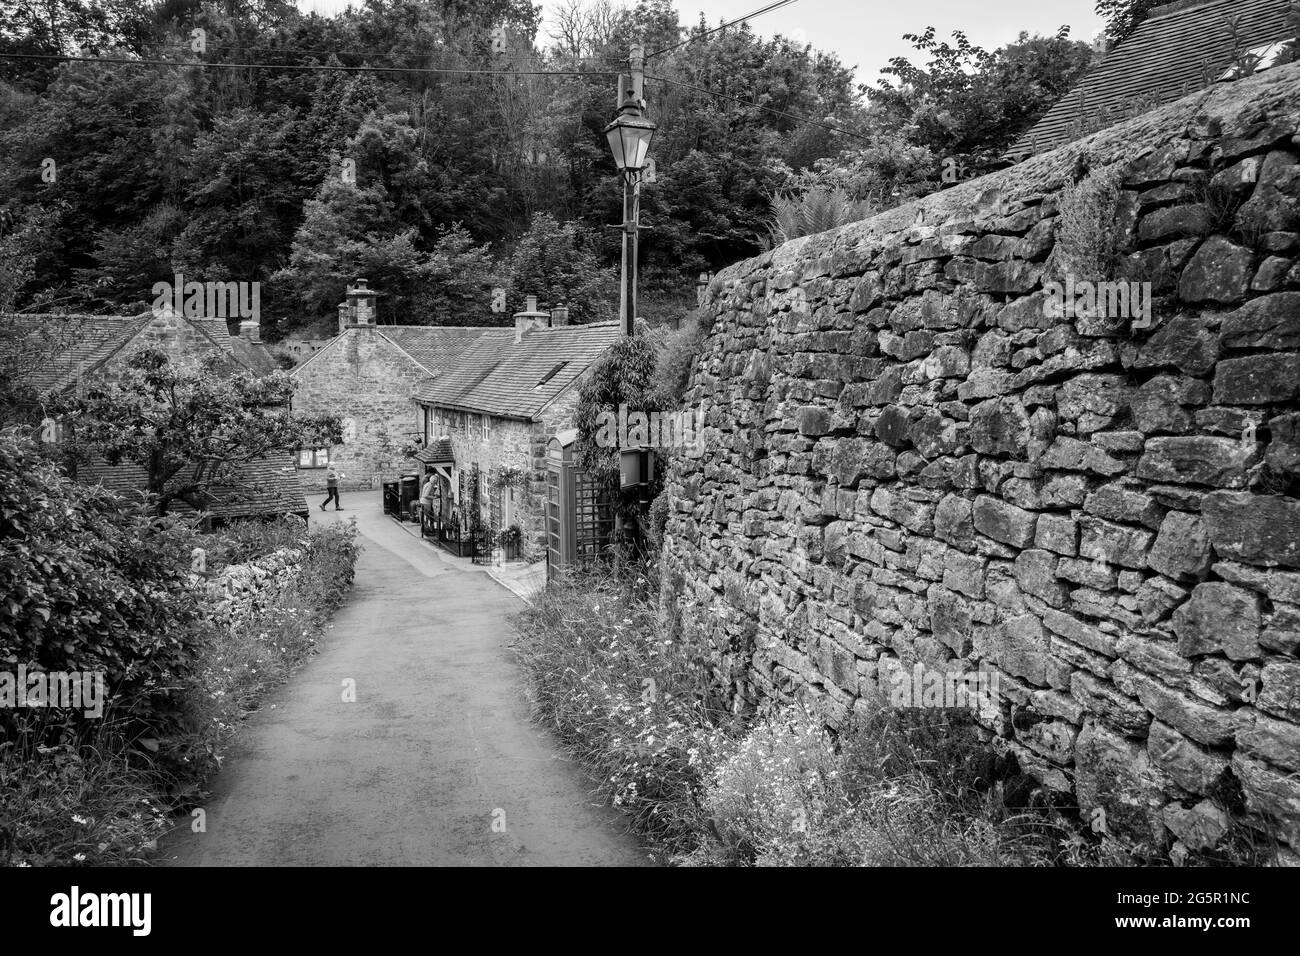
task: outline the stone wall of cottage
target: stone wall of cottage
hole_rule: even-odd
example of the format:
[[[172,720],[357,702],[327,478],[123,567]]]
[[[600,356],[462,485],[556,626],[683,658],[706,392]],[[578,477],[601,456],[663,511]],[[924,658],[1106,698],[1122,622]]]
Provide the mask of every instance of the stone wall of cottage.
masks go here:
[[[331,449],[331,460],[346,477],[339,481],[344,490],[377,488],[380,482],[410,470],[410,461],[401,454],[402,444],[422,428],[412,396],[427,375],[371,327],[359,327],[341,333],[341,342],[315,355],[312,361],[292,372],[297,385],[292,407],[300,414],[335,414],[351,422],[346,442]],[[323,468],[301,470],[300,480],[310,500],[317,493],[324,498],[325,472]]]
[[[852,226],[787,244],[716,277],[703,309],[712,326],[693,371],[687,403],[706,408],[705,455],[675,460],[670,476],[663,599],[682,606],[684,625],[709,648],[714,675],[741,709],[799,697],[816,702],[837,726],[857,710],[888,704],[897,670],[985,671],[996,678],[997,704],[976,716],[991,741],[1050,790],[1072,792],[1083,817],[1125,842],[1161,852],[1213,848],[1234,820],[1300,846],[1300,68],[1294,64],[1187,98],[1076,143]],[[1060,275],[1061,193],[1072,182],[1117,163],[1123,188],[1114,227],[1121,262],[1113,278],[1154,283],[1151,325],[1122,318],[1049,318],[1043,284]]]
[[[477,462],[482,479],[490,483],[493,472],[507,469],[521,473],[521,482],[516,487],[515,522],[521,529],[520,558],[532,561],[544,559],[546,546],[545,507],[547,496],[546,448],[549,441],[557,432],[573,427],[579,388],[575,382],[543,410],[538,421],[533,422],[493,417],[488,439],[482,438],[482,425],[467,434],[463,427],[449,431],[457,468],[467,469]]]

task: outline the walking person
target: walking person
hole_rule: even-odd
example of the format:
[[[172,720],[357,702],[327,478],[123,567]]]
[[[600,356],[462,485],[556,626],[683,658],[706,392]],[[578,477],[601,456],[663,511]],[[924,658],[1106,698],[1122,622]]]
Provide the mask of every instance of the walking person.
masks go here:
[[[342,474],[332,465],[327,468],[326,477],[327,495],[326,499],[319,505],[322,511],[326,510],[326,506],[332,499],[335,503],[335,511],[342,511],[341,502],[339,497],[338,484],[339,479],[346,476]]]

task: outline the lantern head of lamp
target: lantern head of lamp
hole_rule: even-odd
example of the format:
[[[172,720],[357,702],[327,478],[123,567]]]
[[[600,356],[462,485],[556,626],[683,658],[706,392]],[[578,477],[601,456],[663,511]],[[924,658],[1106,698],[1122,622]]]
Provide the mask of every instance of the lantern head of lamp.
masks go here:
[[[604,129],[618,169],[624,177],[631,177],[646,167],[652,138],[657,126],[639,114],[639,110],[624,108],[622,112]]]

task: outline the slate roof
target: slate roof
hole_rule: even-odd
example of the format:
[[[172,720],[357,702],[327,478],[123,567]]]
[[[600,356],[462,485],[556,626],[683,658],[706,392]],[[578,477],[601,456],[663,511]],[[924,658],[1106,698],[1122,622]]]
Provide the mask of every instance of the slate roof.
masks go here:
[[[3,317],[6,332],[16,335],[15,344],[4,343],[5,347],[25,351],[31,358],[31,365],[22,371],[40,394],[47,394],[63,390],[100,368],[125,348],[153,319],[151,311],[135,316],[118,316],[67,314],[8,315]],[[186,320],[242,366],[257,375],[263,375],[278,367],[264,345],[230,335],[225,319],[191,319]]]
[[[4,346],[22,354],[22,371],[39,394],[47,394],[67,388],[88,372],[106,362],[144,328],[151,316],[147,313],[134,317],[87,315],[10,315],[3,318],[7,339],[11,334],[15,338]]]
[[[1227,17],[1239,17],[1238,33],[1243,50],[1295,37],[1295,30],[1287,26],[1289,0],[1182,0],[1153,9],[1146,20],[1118,45],[1010,148],[1005,157],[1013,162],[1048,150],[1215,84],[1233,62],[1233,45]]]
[[[223,319],[205,319],[189,319],[192,324],[209,335],[216,344],[231,353],[238,362],[256,375],[261,376],[281,368],[265,345],[237,335],[238,323],[229,323]]]
[[[215,518],[230,519],[270,514],[307,512],[308,508],[292,456],[281,454],[237,466],[235,483],[227,485],[214,485],[211,489],[211,502],[208,509]],[[95,459],[78,467],[78,481],[88,484],[99,484],[120,494],[143,491],[147,486],[147,473],[141,466],[127,462],[111,465],[102,459]],[[185,501],[175,500],[169,504],[169,512],[179,514],[194,514],[194,509]]]
[[[414,398],[420,403],[459,410],[534,421],[544,408],[578,379],[605,350],[617,341],[622,332],[618,321],[532,329],[516,344],[514,329],[489,329],[462,354],[455,367],[419,387]]]
[[[505,331],[500,327],[470,327],[384,325],[362,328],[353,326],[338,334],[325,346],[317,350],[305,361],[291,371],[295,375],[308,368],[334,346],[354,334],[379,335],[404,354],[421,370],[431,376],[439,375],[455,364],[464,352],[486,333]]]
[[[417,451],[413,457],[422,464],[433,465],[454,464],[454,453],[450,437],[442,437],[431,440],[428,446]]]
[[[409,355],[429,374],[436,375],[450,368],[465,351],[486,332],[501,330],[481,327],[397,326],[379,326],[378,332]]]

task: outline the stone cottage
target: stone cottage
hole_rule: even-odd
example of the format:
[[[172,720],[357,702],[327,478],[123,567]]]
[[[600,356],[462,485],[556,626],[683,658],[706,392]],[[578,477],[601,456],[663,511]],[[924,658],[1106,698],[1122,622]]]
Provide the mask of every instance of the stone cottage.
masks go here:
[[[233,373],[243,372],[261,376],[279,367],[261,340],[258,321],[229,322],[225,319],[187,317],[168,310],[131,316],[75,315],[29,315],[9,317],[5,320],[17,337],[12,342],[24,380],[37,399],[38,406],[47,399],[93,382],[112,380],[130,356],[146,348],[156,348],[177,361],[194,360],[215,352],[225,359],[221,366]],[[289,513],[307,516],[307,505],[298,487],[293,460],[287,453],[238,466],[236,479],[229,486],[213,486],[207,508],[215,525],[238,518],[263,517]],[[113,466],[98,458],[78,465],[77,480],[102,485],[120,493],[146,489],[148,475],[142,467],[125,462]],[[191,507],[177,500],[170,509],[182,513]]]
[[[425,383],[415,394],[423,440],[430,449],[442,448],[451,461],[436,469],[439,518],[485,529],[487,539],[495,545],[503,531],[517,541],[521,557],[536,558],[543,554],[546,489],[546,443],[557,432],[572,427],[580,384],[596,360],[621,335],[617,322],[568,325],[566,309],[540,312],[531,296],[525,311],[516,314],[514,328],[489,329],[457,358],[454,369]]]
[[[339,482],[344,489],[372,488],[410,463],[408,453],[423,436],[422,424],[410,399],[421,384],[454,368],[461,355],[489,330],[481,327],[449,327],[414,325],[378,325],[378,293],[360,278],[340,307],[340,332],[290,373],[297,384],[293,409],[304,414],[338,414],[344,421],[344,443],[328,448],[300,449],[298,463],[304,487],[313,493],[324,484],[324,470],[332,463],[345,477]]]

